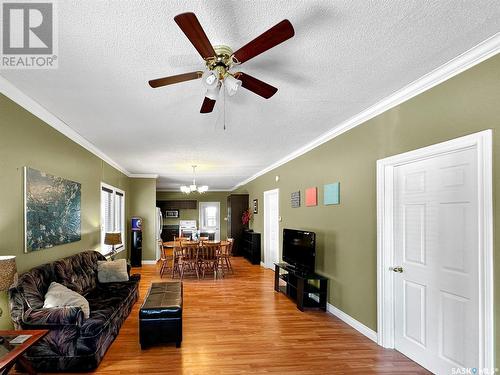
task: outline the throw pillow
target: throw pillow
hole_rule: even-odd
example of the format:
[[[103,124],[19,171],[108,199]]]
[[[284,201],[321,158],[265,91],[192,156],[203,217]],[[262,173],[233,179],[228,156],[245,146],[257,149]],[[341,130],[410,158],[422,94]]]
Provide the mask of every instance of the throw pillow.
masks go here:
[[[101,283],[122,282],[130,280],[127,271],[127,264],[125,259],[118,259],[120,260],[108,261],[98,261],[98,281]]]
[[[89,304],[85,297],[76,292],[69,289],[63,285],[52,281],[45,296],[43,308],[63,307],[68,306],[77,307],[81,307],[84,314],[85,319],[89,318],[90,312]]]

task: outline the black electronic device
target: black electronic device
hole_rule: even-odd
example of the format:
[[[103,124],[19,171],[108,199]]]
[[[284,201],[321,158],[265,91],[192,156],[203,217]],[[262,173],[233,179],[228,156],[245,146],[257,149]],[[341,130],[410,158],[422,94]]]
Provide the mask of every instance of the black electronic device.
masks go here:
[[[130,261],[132,267],[142,267],[142,219],[134,216],[131,220],[131,246]]]
[[[314,272],[315,266],[315,238],[316,236],[314,232],[300,230],[288,229],[284,228],[283,231],[283,260],[290,265],[294,267],[299,271],[304,272]]]

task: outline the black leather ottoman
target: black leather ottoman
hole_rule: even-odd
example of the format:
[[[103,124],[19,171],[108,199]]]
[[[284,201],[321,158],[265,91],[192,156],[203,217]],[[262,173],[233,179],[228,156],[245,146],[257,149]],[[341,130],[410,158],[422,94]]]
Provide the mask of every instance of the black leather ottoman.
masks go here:
[[[180,347],[182,339],[182,282],[174,281],[176,282],[168,282],[152,283],[148,293],[140,309],[139,316],[139,331],[141,348],[143,349],[153,344],[175,342],[176,347]]]

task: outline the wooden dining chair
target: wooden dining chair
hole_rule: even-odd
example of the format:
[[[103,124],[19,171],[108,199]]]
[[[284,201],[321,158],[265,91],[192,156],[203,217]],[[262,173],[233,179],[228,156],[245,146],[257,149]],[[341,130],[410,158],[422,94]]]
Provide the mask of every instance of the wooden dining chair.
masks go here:
[[[234,243],[234,239],[230,238],[229,237],[225,243],[221,245],[221,251],[220,249],[219,259],[220,267],[225,268],[226,268],[228,272],[231,272],[231,274],[234,274],[234,270],[233,270],[231,261],[233,245]]]
[[[182,280],[186,272],[190,272],[194,274],[199,278],[198,254],[199,246],[198,242],[187,241],[185,242],[180,242],[180,246],[175,248],[175,257],[173,275],[177,272],[181,280]]]
[[[213,273],[215,280],[220,270],[222,276],[224,276],[223,270],[219,268],[219,260],[220,246],[220,242],[203,242],[200,247],[199,266],[203,279],[207,270]]]
[[[209,237],[201,237],[200,236],[199,241],[209,241]]]
[[[159,244],[161,247],[160,268],[160,277],[163,277],[164,273],[170,268],[173,267],[174,259],[174,249],[172,248],[167,247],[164,242],[160,240]]]

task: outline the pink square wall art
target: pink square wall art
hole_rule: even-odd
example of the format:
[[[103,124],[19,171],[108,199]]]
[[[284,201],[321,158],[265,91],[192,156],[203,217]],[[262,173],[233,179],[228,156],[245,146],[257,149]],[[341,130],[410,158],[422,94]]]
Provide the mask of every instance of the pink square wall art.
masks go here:
[[[305,192],[305,202],[306,206],[317,206],[317,187],[310,187],[312,188],[307,188]]]

